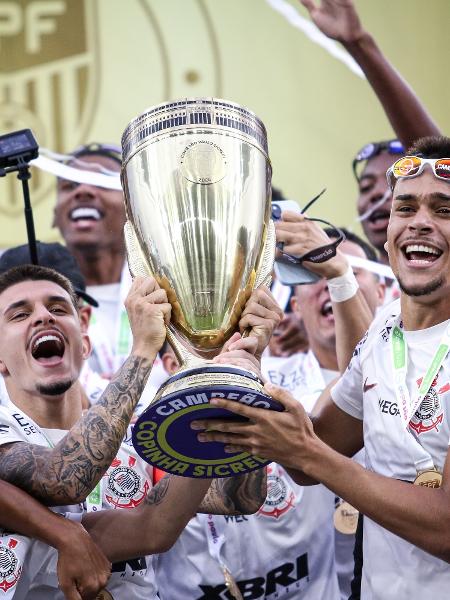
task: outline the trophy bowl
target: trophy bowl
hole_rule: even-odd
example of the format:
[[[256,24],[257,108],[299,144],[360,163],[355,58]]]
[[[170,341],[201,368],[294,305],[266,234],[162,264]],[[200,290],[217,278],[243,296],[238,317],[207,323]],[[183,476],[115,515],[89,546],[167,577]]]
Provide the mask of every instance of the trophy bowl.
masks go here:
[[[275,250],[275,234],[271,214],[271,167],[267,152],[267,137],[264,125],[251,111],[234,103],[214,98],[196,98],[164,103],[149,109],[129,123],[122,137],[123,160],[122,177],[127,217],[124,231],[130,271],[134,277],[152,275],[167,293],[173,311],[166,336],[182,367],[159,389],[153,401],[134,426],[133,443],[140,456],[149,463],[167,472],[190,477],[228,477],[259,468],[268,461],[243,453],[227,454],[220,443],[201,444],[188,423],[199,418],[237,418],[228,411],[220,410],[209,403],[212,398],[219,397],[271,410],[282,410],[282,406],[264,393],[262,382],[256,374],[234,366],[213,364],[211,360],[238,328],[238,323],[246,302],[256,287],[270,284]]]

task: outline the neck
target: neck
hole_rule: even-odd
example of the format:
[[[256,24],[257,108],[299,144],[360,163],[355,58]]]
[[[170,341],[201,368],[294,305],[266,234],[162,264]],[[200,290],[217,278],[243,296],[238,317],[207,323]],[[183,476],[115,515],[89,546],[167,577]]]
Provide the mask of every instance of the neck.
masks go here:
[[[124,248],[117,249],[105,248],[98,248],[87,251],[83,249],[73,247],[69,249],[76,259],[78,263],[87,286],[92,285],[102,285],[120,282],[122,270],[125,260],[125,252]]]
[[[331,349],[326,347],[311,344],[310,348],[318,362],[320,367],[324,369],[335,371],[339,371],[337,360],[336,351],[335,347]]]
[[[419,330],[428,328],[443,322],[450,318],[450,304],[447,298],[440,298],[433,302],[426,302],[421,301],[416,297],[412,297],[402,293],[401,296],[401,312],[403,324],[405,330]]]
[[[64,394],[60,396],[49,397],[40,395],[36,392],[31,393],[23,390],[19,390],[9,379],[5,379],[8,394],[13,404],[16,406],[34,421],[39,427],[51,429],[61,429],[68,430],[78,421],[81,416],[82,406],[82,390],[81,385],[78,381]]]

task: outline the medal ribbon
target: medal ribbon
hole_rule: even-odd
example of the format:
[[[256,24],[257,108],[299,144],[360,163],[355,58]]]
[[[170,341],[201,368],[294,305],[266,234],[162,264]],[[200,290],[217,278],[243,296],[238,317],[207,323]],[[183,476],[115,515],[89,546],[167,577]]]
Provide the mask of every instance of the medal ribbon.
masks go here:
[[[218,562],[222,570],[227,586],[233,597],[237,600],[244,600],[235,581],[230,571],[223,560],[222,554],[222,550],[225,539],[225,531],[226,525],[222,516],[220,520],[215,519],[213,514],[206,515],[197,515],[204,519],[204,527],[205,527],[209,553],[213,559]]]
[[[408,429],[411,418],[420,406],[424,398],[428,392],[446,357],[450,349],[450,325],[447,326],[438,346],[438,348],[425,374],[417,391],[413,391],[413,397],[412,400],[406,382],[408,354],[407,345],[404,338],[404,335],[399,325],[393,327],[391,338],[392,360],[394,374],[394,384],[396,396],[404,426],[407,430]]]
[[[94,351],[102,371],[102,375],[110,377],[119,369],[130,352],[132,341],[131,331],[127,313],[124,307],[124,302],[132,282],[129,272],[127,262],[125,262],[121,276],[120,285],[118,310],[116,320],[116,338],[115,349],[111,347],[107,336],[105,332],[101,330],[95,317],[95,310],[93,313],[91,320],[90,334],[93,341]]]

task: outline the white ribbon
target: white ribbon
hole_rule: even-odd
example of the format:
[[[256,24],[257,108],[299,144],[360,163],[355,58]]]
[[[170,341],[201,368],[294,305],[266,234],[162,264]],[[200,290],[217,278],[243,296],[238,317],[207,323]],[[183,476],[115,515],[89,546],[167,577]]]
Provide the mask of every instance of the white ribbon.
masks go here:
[[[272,8],[280,13],[291,25],[300,30],[312,41],[326,50],[331,55],[343,63],[355,74],[361,78],[365,79],[364,73],[354,59],[333,40],[324,35],[311,21],[301,16],[295,8],[285,0],[267,0],[267,2]]]
[[[37,158],[30,162],[31,165],[61,178],[66,179],[80,183],[84,183],[113,190],[122,190],[119,173],[108,175],[85,170],[78,169],[61,163],[57,161],[41,155]]]
[[[378,275],[382,277],[388,278],[394,280],[396,279],[390,267],[386,265],[351,255],[345,254],[346,257],[352,267],[361,268],[365,269]]]

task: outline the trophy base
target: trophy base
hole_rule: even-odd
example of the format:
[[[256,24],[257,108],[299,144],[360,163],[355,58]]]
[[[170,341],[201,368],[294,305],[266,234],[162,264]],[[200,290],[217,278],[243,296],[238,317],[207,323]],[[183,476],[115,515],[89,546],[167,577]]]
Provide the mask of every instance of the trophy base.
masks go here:
[[[190,429],[190,422],[200,419],[247,420],[228,411],[218,408],[209,403],[212,398],[222,398],[259,408],[278,411],[284,410],[283,406],[264,393],[262,383],[257,376],[245,370],[230,366],[207,365],[185,370],[173,376],[162,386],[151,405],[139,418],[133,427],[133,446],[144,461],[168,473],[193,478],[221,478],[243,474],[260,468],[270,461],[242,452],[231,454],[224,452],[224,444],[216,442],[202,443],[197,440],[198,431]]]

